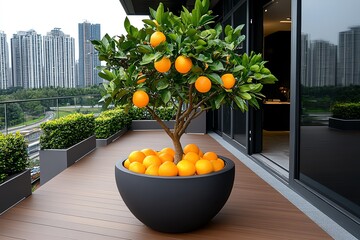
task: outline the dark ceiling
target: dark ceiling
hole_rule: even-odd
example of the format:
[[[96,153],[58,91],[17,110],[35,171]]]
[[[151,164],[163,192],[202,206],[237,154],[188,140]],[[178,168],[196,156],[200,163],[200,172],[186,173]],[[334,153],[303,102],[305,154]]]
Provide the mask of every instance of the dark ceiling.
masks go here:
[[[189,0],[160,0],[162,1],[156,0],[120,0],[121,3],[127,15],[149,15],[149,7],[150,7],[156,10],[156,9],[161,1],[164,5],[165,9],[168,9],[173,12],[176,13],[180,10],[181,10],[182,6],[186,6],[187,1]]]
[[[156,10],[156,9],[161,1],[164,5],[165,9],[169,9],[173,13],[177,14],[182,10],[182,6],[184,6],[188,8],[188,9],[192,9],[194,5],[195,1],[196,0],[119,0],[123,7],[126,12],[127,15],[149,15],[149,7]],[[211,0],[211,7],[215,5],[219,0]]]

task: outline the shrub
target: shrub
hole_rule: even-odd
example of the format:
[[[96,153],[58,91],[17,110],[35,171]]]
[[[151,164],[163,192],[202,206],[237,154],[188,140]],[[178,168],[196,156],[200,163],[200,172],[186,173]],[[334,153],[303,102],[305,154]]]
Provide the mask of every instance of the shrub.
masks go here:
[[[331,110],[333,114],[333,117],[337,118],[346,119],[360,119],[360,103],[336,103],[332,106]]]
[[[104,139],[109,137],[125,127],[126,127],[131,123],[131,119],[129,114],[128,113],[127,115],[123,109],[115,108],[116,109],[107,110],[102,112],[95,120],[95,132],[96,138],[100,139]]]
[[[94,135],[95,123],[95,118],[93,114],[88,114],[74,113],[58,119],[51,120],[41,124],[40,126],[43,132],[40,138],[40,149],[65,149],[70,147],[80,142],[93,135]]]
[[[130,118],[133,120],[153,120],[153,118],[149,112],[144,108],[132,107],[129,111]],[[170,107],[160,107],[156,109],[155,110],[156,114],[160,117],[160,119],[167,121],[169,120],[173,120],[174,118],[175,112],[174,108]]]
[[[3,135],[5,134],[0,133],[0,182],[4,181],[7,176],[20,172],[24,171],[28,165],[28,160],[27,145],[25,140],[23,136],[18,132],[14,134]]]

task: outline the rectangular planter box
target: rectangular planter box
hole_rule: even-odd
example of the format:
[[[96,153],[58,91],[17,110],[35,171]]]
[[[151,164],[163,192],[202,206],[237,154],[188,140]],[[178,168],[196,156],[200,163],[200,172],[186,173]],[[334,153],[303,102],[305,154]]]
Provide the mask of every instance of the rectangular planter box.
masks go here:
[[[0,214],[1,214],[8,209],[19,202],[20,201],[29,196],[32,194],[32,187],[31,182],[30,169],[28,169],[20,173],[14,175],[9,178],[4,182],[0,184]]]
[[[360,130],[360,119],[342,119],[329,117],[329,127],[342,130]]]
[[[185,132],[188,133],[194,133],[205,134],[206,132],[206,114],[204,111],[201,115],[191,121]],[[131,129],[132,130],[162,130],[161,126],[159,124],[156,120],[132,120]],[[173,129],[175,124],[175,120],[170,120],[168,121],[164,121],[165,124],[171,129]]]
[[[111,143],[118,139],[120,137],[127,132],[128,129],[129,128],[125,127],[108,138],[104,139],[96,139],[96,147],[99,147],[106,146]]]
[[[156,120],[132,120],[131,126],[131,130],[161,130],[162,128]],[[164,121],[165,125],[171,129],[173,129],[175,122],[174,120],[170,120],[168,121]]]
[[[96,139],[95,135],[94,135],[67,149],[50,149],[40,150],[39,154],[40,160],[40,185],[44,184],[51,179],[61,172],[92,151],[96,148]]]

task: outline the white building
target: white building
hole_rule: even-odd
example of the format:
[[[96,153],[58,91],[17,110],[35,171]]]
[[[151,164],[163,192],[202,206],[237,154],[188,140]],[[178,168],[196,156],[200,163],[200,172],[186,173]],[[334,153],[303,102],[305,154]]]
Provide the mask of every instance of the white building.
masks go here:
[[[76,77],[75,72],[75,42],[74,38],[64,34],[59,28],[55,28],[48,33],[47,32],[47,36],[44,36],[44,82],[43,86],[48,87],[52,86],[57,87],[72,88],[76,86],[75,81]]]

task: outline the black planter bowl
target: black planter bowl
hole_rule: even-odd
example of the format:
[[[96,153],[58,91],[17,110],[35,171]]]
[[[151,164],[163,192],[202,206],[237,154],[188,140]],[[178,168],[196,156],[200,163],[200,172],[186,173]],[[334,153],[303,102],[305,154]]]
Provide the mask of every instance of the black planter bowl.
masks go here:
[[[157,231],[171,233],[182,233],[192,231],[200,228],[207,224],[222,209],[229,197],[233,187],[235,171],[235,165],[233,161],[227,158],[220,156],[225,162],[225,167],[220,171],[204,175],[198,175],[186,177],[164,177],[133,173],[123,166],[123,161],[117,161],[115,168],[115,176],[118,189],[123,200],[133,215],[145,225]]]

